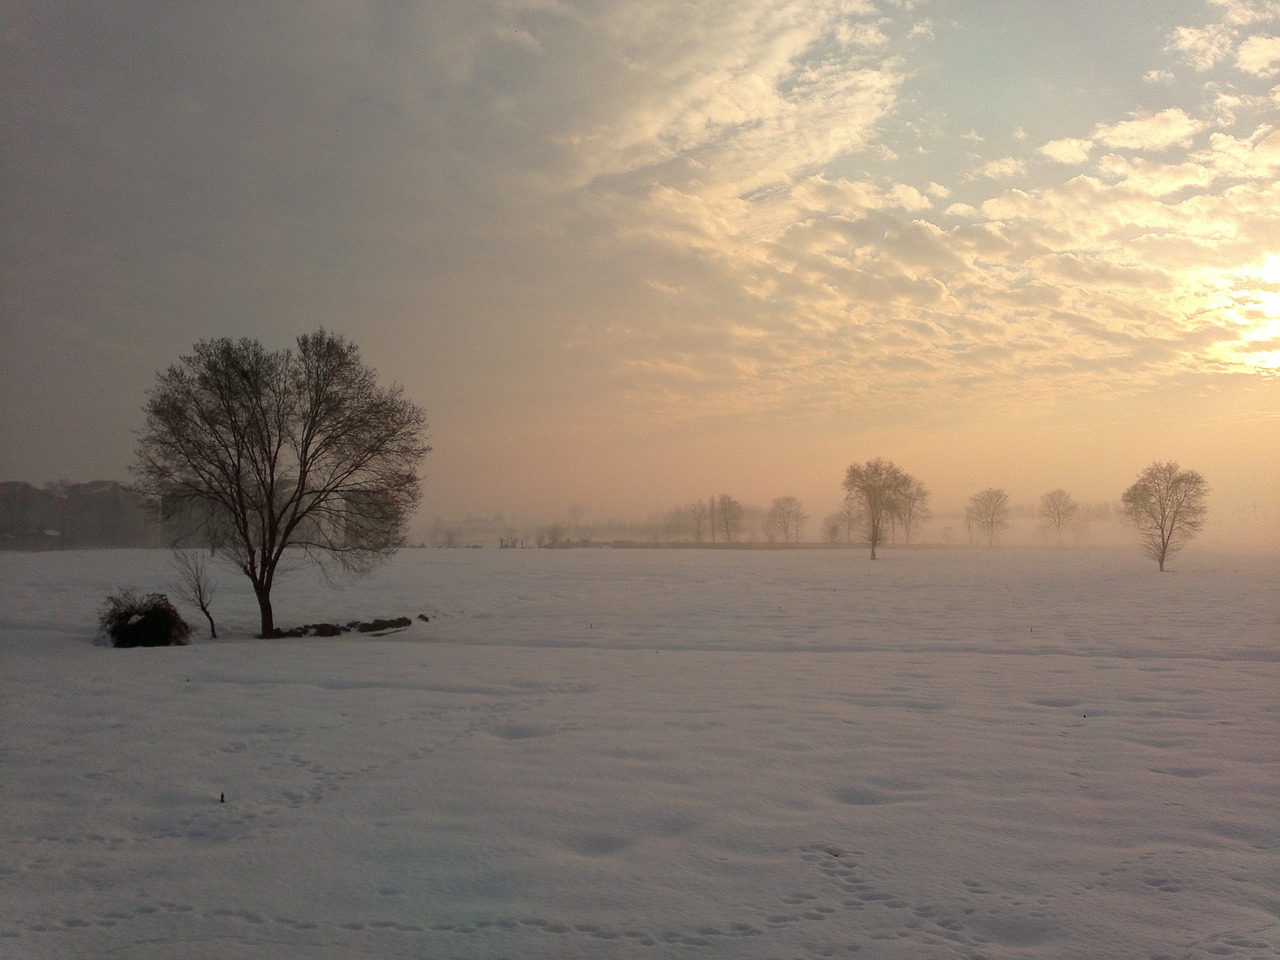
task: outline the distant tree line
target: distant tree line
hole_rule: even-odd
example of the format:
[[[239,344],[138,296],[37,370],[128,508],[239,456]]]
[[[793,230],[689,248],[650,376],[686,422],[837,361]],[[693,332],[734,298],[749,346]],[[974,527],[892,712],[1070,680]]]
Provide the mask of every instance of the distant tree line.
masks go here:
[[[19,550],[73,549],[159,546],[162,540],[154,511],[144,497],[126,485],[113,481],[95,481],[83,483],[60,481],[40,487],[21,481],[0,482],[0,549]]]
[[[585,523],[581,506],[568,509],[567,518],[525,532],[517,522],[498,515],[444,524],[438,520],[429,538],[430,545],[448,547],[485,545],[496,528],[498,546],[511,548],[581,546],[620,541],[730,545],[749,541],[783,545],[801,543],[811,518],[796,496],[775,497],[768,507],[745,505],[727,493],[700,499],[650,519]],[[1135,526],[1141,547],[1161,567],[1202,529],[1207,512],[1207,484],[1201,475],[1172,463],[1152,463],[1126,491],[1116,509],[1109,502],[1081,503],[1062,487],[1045,492],[1034,505],[1013,506],[1005,489],[988,487],[968,497],[963,515],[970,544],[996,545],[1015,517],[1035,520],[1048,539],[1063,547],[1068,537],[1078,539],[1090,522],[1114,522],[1118,517]],[[24,482],[0,482],[0,549],[39,549],[161,546],[175,541],[173,525],[161,528],[157,509],[135,490],[114,480],[77,483],[62,481],[39,488]],[[844,481],[845,496],[840,509],[821,519],[815,539],[830,546],[881,546],[887,543],[910,544],[913,533],[933,519],[928,488],[886,460],[851,465]],[[954,533],[948,526],[940,534],[941,542],[950,542]]]

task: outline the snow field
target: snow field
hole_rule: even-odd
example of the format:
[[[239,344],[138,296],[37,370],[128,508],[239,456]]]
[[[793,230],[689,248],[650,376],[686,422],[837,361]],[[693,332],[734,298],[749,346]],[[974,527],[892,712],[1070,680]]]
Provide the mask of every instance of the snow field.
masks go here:
[[[854,551],[406,551],[373,578],[342,586],[301,570],[278,588],[277,618],[282,624],[425,613],[432,619],[389,637],[253,641],[254,601],[229,571],[221,571],[213,610],[228,640],[158,651],[93,647],[94,610],[118,586],[160,590],[171,577],[163,551],[0,556],[0,957],[544,957],[1175,958],[1280,956],[1280,559],[1188,552],[1163,577],[1141,556],[1109,551],[891,551],[874,564]]]

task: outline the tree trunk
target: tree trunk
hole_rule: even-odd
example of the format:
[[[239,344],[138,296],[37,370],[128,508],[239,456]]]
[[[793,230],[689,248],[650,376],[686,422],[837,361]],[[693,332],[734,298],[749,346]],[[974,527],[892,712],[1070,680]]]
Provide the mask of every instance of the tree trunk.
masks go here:
[[[210,628],[211,639],[217,639],[216,627],[214,619],[206,606],[201,605],[200,609],[208,621]]]
[[[254,587],[260,611],[261,627],[259,637],[264,638],[271,637],[275,632],[272,604],[270,598],[270,586],[260,586],[255,583]]]

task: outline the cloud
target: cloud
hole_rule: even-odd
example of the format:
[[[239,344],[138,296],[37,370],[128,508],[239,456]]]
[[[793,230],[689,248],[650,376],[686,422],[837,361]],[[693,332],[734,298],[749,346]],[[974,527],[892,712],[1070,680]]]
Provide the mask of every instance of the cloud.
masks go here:
[[[1209,148],[1194,155],[1193,160],[1211,169],[1219,176],[1237,179],[1270,178],[1280,175],[1280,129],[1270,125],[1262,125],[1249,138],[1239,138],[1221,133],[1211,134]]]
[[[1187,146],[1193,137],[1204,128],[1204,123],[1191,117],[1182,108],[1172,107],[1156,113],[1136,113],[1131,115],[1131,119],[1108,125],[1100,124],[1093,133],[1094,139],[1114,148],[1142,150],[1161,150],[1177,146]]]
[[[1179,27],[1174,33],[1168,49],[1180,53],[1195,70],[1205,73],[1227,57],[1233,47],[1233,33],[1231,29],[1221,24],[1211,24],[1203,27]]]
[[[515,0],[395,7],[331,0],[296,16],[283,8],[253,24],[233,6],[186,6],[158,21],[148,12],[78,20],[47,4],[30,36],[16,35],[23,96],[5,98],[15,170],[6,204],[5,250],[20,253],[3,305],[34,332],[12,352],[25,357],[34,338],[60,342],[55,329],[132,329],[121,351],[152,368],[208,332],[243,332],[276,342],[305,325],[353,326],[369,355],[453,407],[454,427],[490,442],[492,423],[543,419],[565,433],[598,420],[656,432],[668,424],[792,416],[847,424],[895,412],[927,419],[999,396],[1051,407],[1073,392],[1106,394],[1169,378],[1192,362],[1193,332],[1238,303],[1202,278],[1280,248],[1280,133],[1255,115],[1275,107],[1251,72],[1157,112],[1128,114],[1147,98],[1182,96],[1182,85],[1138,86],[1150,63],[1125,64],[1137,96],[1108,116],[1021,113],[1001,127],[958,113],[950,137],[915,65],[932,37],[900,7],[819,0],[575,3]],[[1216,47],[1209,32],[1187,36],[1178,54],[1271,70],[1266,46]]]
[[[1075,165],[1081,164],[1087,161],[1093,146],[1092,140],[1073,138],[1065,138],[1046,143],[1039,149],[1040,153],[1059,163]]]
[[[1212,169],[1205,164],[1191,161],[1179,164],[1160,163],[1143,158],[1128,158],[1110,153],[1099,161],[1098,168],[1102,176],[1123,182],[1125,186],[1152,196],[1163,197],[1191,187],[1202,188],[1209,186],[1217,177]]]
[[[1021,158],[1015,157],[1003,157],[986,163],[979,168],[976,175],[994,180],[1005,179],[1025,174],[1026,170],[1025,162]]]
[[[584,172],[583,182],[627,175],[679,163],[690,165],[688,176],[707,188],[742,194],[867,147],[876,124],[891,110],[902,75],[901,65],[883,54],[884,38],[877,27],[855,20],[860,4],[844,14],[805,0],[786,3],[713,3],[685,6],[674,18],[667,8],[654,8],[651,16],[639,5],[622,5],[603,14],[593,42],[616,50],[608,58],[625,67],[627,83],[606,113],[592,115],[593,126],[576,131],[571,144]]]
[[[1236,26],[1247,26],[1255,23],[1273,19],[1280,19],[1280,4],[1273,0],[1208,0],[1211,5],[1222,10],[1224,22]]]
[[[1236,53],[1237,64],[1243,71],[1262,77],[1268,77],[1280,74],[1280,36],[1252,36],[1245,40],[1239,47]]]

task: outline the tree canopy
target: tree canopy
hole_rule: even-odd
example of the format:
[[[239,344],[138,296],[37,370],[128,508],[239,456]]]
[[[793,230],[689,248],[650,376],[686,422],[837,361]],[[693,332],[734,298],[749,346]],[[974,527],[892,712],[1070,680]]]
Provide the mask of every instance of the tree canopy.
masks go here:
[[[877,547],[883,542],[886,523],[894,521],[903,522],[909,536],[910,525],[928,518],[928,491],[912,476],[882,457],[862,463],[849,465],[843,485],[846,492],[846,501],[854,510],[870,546],[872,559],[877,559]]]
[[[1207,483],[1202,475],[1195,471],[1181,469],[1177,462],[1153,462],[1122,495],[1123,510],[1137,530],[1143,551],[1157,561],[1160,571],[1164,572],[1166,560],[1181,549],[1202,529],[1207,513]]]
[[[228,554],[252,584],[260,607],[262,636],[275,632],[270,593],[286,550],[294,547],[319,563],[331,559],[350,572],[365,572],[403,545],[405,529],[422,496],[416,468],[427,452],[424,414],[397,386],[379,387],[374,371],[362,364],[356,345],[323,330],[297,337],[296,349],[268,350],[255,340],[222,338],[203,341],[159,376],[145,403],[146,424],[139,437],[133,469],[141,488],[159,501],[166,521],[186,531],[197,531]]]

